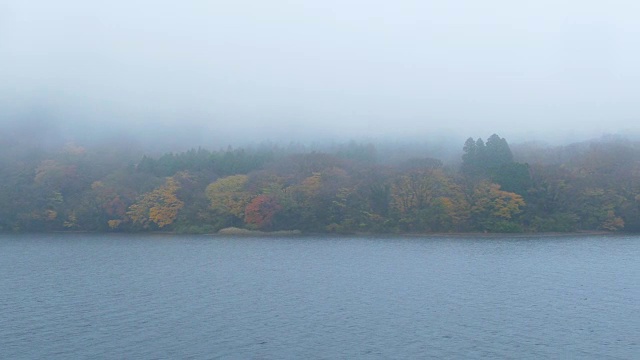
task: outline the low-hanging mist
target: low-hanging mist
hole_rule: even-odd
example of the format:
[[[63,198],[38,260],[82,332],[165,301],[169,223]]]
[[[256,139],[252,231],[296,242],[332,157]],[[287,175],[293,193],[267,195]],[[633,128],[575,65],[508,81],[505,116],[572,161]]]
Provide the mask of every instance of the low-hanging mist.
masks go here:
[[[448,134],[464,139],[471,134],[497,132],[519,142],[527,139],[560,141],[591,138],[606,133],[635,132],[640,106],[636,99],[640,83],[637,15],[640,5],[632,1],[571,1],[561,4],[547,0],[524,4],[498,0],[481,3],[465,0],[442,3],[407,0],[392,3],[379,1],[263,2],[248,0],[230,2],[119,0],[99,4],[74,0],[9,0],[0,4],[0,124],[37,120],[44,126],[33,130],[77,140],[115,136],[194,146],[215,143],[225,146],[265,140],[282,142],[339,139],[427,137]]]

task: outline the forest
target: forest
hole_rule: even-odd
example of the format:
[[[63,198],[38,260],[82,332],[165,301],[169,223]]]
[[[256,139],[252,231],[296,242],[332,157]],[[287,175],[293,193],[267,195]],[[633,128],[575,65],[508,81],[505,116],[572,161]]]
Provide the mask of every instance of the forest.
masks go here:
[[[337,145],[322,151],[293,146],[268,145],[248,148],[228,148],[214,151],[201,148],[155,155],[134,154],[125,147],[84,147],[71,143],[51,149],[19,146],[8,138],[2,139],[4,152],[0,155],[0,232],[37,232],[60,231],[213,233],[228,227],[265,231],[298,230],[304,233],[455,233],[469,232],[512,233],[604,231],[640,232],[640,142],[618,137],[608,137],[561,146],[543,146],[532,142],[510,146],[504,138],[494,134],[484,140],[471,138],[457,147],[461,150],[459,160],[446,163],[427,154],[404,158],[390,156],[373,144],[353,142]]]

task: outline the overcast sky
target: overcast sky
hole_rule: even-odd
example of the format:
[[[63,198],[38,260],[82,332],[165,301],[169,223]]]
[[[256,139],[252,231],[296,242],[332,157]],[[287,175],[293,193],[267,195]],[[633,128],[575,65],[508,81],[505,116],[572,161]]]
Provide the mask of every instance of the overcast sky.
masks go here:
[[[577,134],[581,136],[636,131],[640,117],[640,1],[550,0],[523,1],[475,0],[420,1],[274,0],[193,1],[129,0],[92,1],[80,0],[0,0],[0,114],[5,121],[29,114],[84,129],[128,128],[133,133],[156,128],[165,129],[164,137],[176,133],[199,140],[204,134],[226,140],[242,136],[257,140],[303,139],[315,136],[348,138],[418,136],[442,132],[485,137],[495,132],[507,137]]]

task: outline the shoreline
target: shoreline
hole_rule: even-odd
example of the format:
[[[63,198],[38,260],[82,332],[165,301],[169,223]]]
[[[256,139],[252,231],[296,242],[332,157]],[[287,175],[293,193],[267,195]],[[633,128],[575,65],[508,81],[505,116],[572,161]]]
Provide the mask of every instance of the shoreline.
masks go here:
[[[515,238],[538,237],[577,236],[595,236],[636,235],[640,234],[636,232],[583,231],[567,232],[543,232],[509,233],[467,232],[437,233],[386,233],[364,232],[345,233],[325,232],[309,233],[296,230],[262,231],[237,228],[226,228],[214,233],[183,233],[166,231],[128,232],[73,231],[19,231],[17,232],[5,231],[0,232],[0,235],[53,234],[89,234],[96,235],[100,234],[127,235],[158,235],[181,236],[236,237],[308,237],[312,236],[321,237],[387,237],[391,238],[410,237],[472,237],[476,238],[491,237],[510,237]]]

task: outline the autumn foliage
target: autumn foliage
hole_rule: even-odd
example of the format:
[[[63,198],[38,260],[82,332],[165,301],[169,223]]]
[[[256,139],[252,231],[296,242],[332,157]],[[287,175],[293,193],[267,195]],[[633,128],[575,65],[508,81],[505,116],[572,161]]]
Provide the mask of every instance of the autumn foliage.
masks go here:
[[[73,145],[66,146],[57,153],[28,153],[20,159],[0,154],[2,169],[0,191],[0,231],[142,231],[215,232],[227,226],[266,230],[300,230],[310,232],[374,232],[397,233],[591,231],[640,231],[640,142],[599,142],[539,150],[520,147],[513,153],[504,138],[492,134],[487,140],[469,138],[461,148],[461,164],[443,162],[427,156],[395,161],[377,161],[379,155],[392,159],[392,154],[378,154],[374,146],[352,143],[327,152],[288,150],[272,147],[256,150],[229,149],[213,152],[201,149],[166,154],[157,158],[146,156],[131,162],[117,160],[124,154],[102,154]]]
[[[145,228],[149,228],[154,223],[159,229],[169,225],[176,219],[178,212],[185,204],[177,198],[176,193],[179,188],[178,182],[172,178],[167,178],[165,184],[149,192],[144,194],[133,204],[129,208],[127,214],[134,224],[138,224]],[[108,225],[112,226],[113,222]]]
[[[275,199],[267,195],[258,195],[246,206],[244,219],[246,224],[248,224],[260,229],[266,229],[270,227],[273,219],[277,212],[282,209]]]

